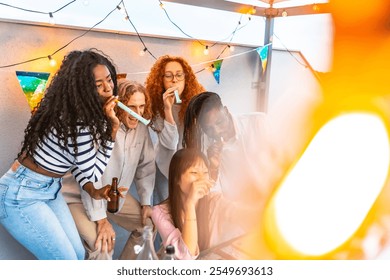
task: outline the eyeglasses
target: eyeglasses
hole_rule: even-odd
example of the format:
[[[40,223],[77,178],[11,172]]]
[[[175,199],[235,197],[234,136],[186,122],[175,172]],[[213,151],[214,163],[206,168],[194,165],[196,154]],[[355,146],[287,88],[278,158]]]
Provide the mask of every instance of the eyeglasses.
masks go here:
[[[180,81],[184,80],[185,76],[185,73],[182,72],[178,73],[175,75],[171,72],[168,72],[164,74],[163,77],[166,81],[173,81],[174,77],[179,81]]]

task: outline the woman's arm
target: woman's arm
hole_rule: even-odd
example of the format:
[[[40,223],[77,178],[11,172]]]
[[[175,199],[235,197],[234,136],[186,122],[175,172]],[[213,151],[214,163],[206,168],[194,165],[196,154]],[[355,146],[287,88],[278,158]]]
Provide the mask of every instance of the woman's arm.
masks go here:
[[[209,191],[212,186],[212,182],[207,179],[202,179],[192,183],[191,187],[184,203],[184,209],[182,232],[183,239],[192,255],[199,254],[198,239],[197,217],[196,212],[196,206],[199,200],[209,193]]]
[[[164,108],[165,120],[169,123],[173,125],[175,125],[176,124],[174,119],[172,111],[172,107],[174,102],[174,90],[177,90],[176,86],[175,87],[169,88],[164,92],[163,97]]]
[[[185,244],[186,244],[189,251],[192,255],[199,255],[198,240],[197,219],[195,205],[188,203],[185,207],[184,212],[185,212],[183,221],[182,232],[182,237]]]
[[[176,259],[181,260],[192,260],[197,258],[199,254],[192,255],[189,250],[186,244],[183,240],[182,235],[179,229],[175,227],[173,223],[169,213],[167,209],[167,204],[161,204],[153,207],[152,216],[152,220],[158,231],[159,232],[163,242],[163,246],[171,245],[175,247],[175,255]]]
[[[80,185],[82,187],[88,182],[96,183],[101,177],[107,165],[112,153],[114,142],[107,142],[107,147],[104,147],[101,144],[97,150],[93,144],[92,136],[90,135],[89,131],[85,130],[80,130],[79,135],[77,138],[78,146],[78,152],[76,155],[72,147],[73,146],[69,145],[68,150],[70,154],[74,157],[74,163],[75,167],[71,171],[73,175]]]

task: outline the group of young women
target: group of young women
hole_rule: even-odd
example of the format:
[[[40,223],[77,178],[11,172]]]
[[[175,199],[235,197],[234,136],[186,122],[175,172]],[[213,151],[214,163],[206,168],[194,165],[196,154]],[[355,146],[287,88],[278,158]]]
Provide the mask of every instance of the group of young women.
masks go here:
[[[117,97],[117,75],[114,63],[103,53],[95,49],[81,51],[73,51],[66,55],[59,70],[55,75],[41,102],[35,110],[27,126],[21,150],[12,166],[0,179],[0,222],[12,236],[30,251],[39,259],[84,259],[85,252],[69,209],[60,191],[63,177],[70,169],[82,188],[94,199],[108,199],[107,188],[95,189],[93,183],[98,181],[104,172],[111,155],[120,123],[114,109]],[[200,251],[215,243],[225,232],[218,224],[226,221],[218,213],[225,215],[229,210],[229,203],[224,203],[220,193],[210,193],[213,182],[209,175],[207,158],[198,149],[182,148],[183,130],[185,112],[191,98],[205,91],[190,66],[183,58],[165,55],[159,58],[151,69],[145,84],[146,90],[151,98],[152,120],[150,127],[158,134],[158,142],[156,150],[156,164],[159,169],[168,179],[169,197],[160,204],[154,207],[151,215],[154,223],[162,238],[164,247],[172,243],[176,248],[176,258],[181,259],[196,258]],[[177,93],[181,101],[176,100]],[[221,212],[214,210],[220,208]]]

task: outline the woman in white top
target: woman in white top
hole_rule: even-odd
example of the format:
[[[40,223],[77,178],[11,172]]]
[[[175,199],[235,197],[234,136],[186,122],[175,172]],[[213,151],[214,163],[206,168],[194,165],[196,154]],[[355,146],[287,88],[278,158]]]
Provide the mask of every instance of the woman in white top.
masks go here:
[[[185,112],[189,102],[192,97],[204,91],[203,87],[198,81],[190,65],[182,57],[166,55],[159,58],[154,64],[146,81],[146,89],[151,98],[152,106],[152,119],[153,123],[152,128],[158,133],[157,157],[156,159],[157,165],[164,176],[168,177],[169,164],[174,152],[178,149],[182,147],[183,124]],[[174,91],[176,90],[180,98],[181,102],[177,102]]]
[[[85,252],[72,217],[60,191],[63,175],[73,167],[72,172],[81,187],[96,199],[107,198],[106,189],[96,190],[92,183],[99,180],[110,158],[119,124],[114,109],[117,92],[115,67],[109,58],[96,50],[72,51],[65,57],[59,70],[55,75],[42,100],[35,109],[26,129],[23,144],[17,160],[0,180],[0,222],[9,233],[39,259],[84,259]]]

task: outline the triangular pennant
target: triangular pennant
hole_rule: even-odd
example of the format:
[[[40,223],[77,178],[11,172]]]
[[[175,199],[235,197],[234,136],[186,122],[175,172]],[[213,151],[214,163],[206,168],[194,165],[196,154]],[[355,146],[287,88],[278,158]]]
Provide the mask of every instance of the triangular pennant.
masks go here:
[[[262,71],[264,75],[265,70],[266,70],[268,54],[268,51],[270,44],[268,44],[262,47],[258,47],[256,50],[258,53],[260,57],[262,64]]]
[[[214,77],[219,85],[220,81],[220,73],[221,67],[223,60],[221,60],[223,59],[215,61],[212,65],[212,68]]]
[[[118,81],[120,79],[125,79],[127,77],[127,73],[117,73],[117,77]]]
[[[16,75],[29,104],[31,111],[37,106],[43,97],[47,81],[51,73],[39,72],[34,72],[16,71]]]

